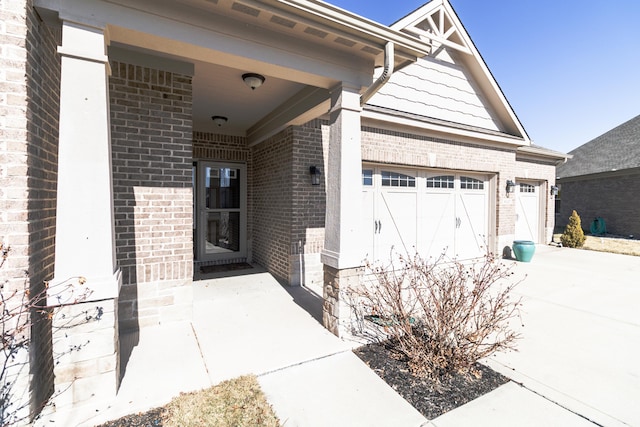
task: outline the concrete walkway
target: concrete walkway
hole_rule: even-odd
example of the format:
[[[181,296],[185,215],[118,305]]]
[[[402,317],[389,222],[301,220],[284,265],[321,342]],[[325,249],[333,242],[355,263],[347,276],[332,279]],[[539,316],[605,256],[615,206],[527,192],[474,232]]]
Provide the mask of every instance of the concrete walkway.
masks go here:
[[[256,268],[232,277],[194,282],[194,321],[170,324],[143,330],[135,342],[117,398],[111,402],[97,402],[91,407],[78,409],[71,418],[44,417],[36,424],[50,426],[91,425],[165,404],[182,391],[197,390],[246,373],[257,374],[262,387],[284,426],[321,426],[539,426],[640,425],[640,407],[636,404],[640,391],[640,370],[635,362],[640,346],[640,288],[636,284],[640,275],[640,258],[544,246],[538,246],[532,263],[515,263],[516,277],[528,276],[516,289],[523,298],[522,318],[524,325],[518,351],[492,357],[487,364],[514,380],[492,392],[429,422],[350,352],[352,345],[330,334],[318,322],[321,298],[304,288],[284,288],[268,274]]]

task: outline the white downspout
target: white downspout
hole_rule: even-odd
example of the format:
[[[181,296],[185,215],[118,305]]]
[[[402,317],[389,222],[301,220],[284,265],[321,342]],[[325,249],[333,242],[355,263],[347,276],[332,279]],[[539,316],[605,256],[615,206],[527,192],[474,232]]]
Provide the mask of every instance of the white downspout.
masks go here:
[[[384,68],[382,73],[374,83],[366,89],[364,93],[361,95],[360,102],[361,107],[365,105],[368,100],[387,82],[394,71],[394,46],[393,42],[386,42],[384,53]]]

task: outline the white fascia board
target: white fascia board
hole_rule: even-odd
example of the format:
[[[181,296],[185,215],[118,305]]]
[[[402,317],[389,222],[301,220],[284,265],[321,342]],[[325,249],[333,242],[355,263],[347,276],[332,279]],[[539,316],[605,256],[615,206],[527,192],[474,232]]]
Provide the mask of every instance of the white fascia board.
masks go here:
[[[516,155],[517,157],[524,156],[532,158],[536,158],[556,160],[566,161],[568,159],[573,158],[573,155],[560,152],[540,147],[526,146],[522,146],[517,149]]]
[[[456,141],[503,147],[506,145],[517,148],[529,143],[519,137],[492,133],[483,133],[479,131],[458,128],[414,119],[406,117],[394,116],[379,112],[364,110],[361,114],[363,119],[377,122],[380,126],[386,129],[406,132],[409,127],[413,132],[427,134],[431,136],[436,136],[444,138],[455,138]]]
[[[303,11],[316,17],[324,21],[332,22],[338,27],[348,28],[357,32],[374,37],[383,45],[390,41],[395,44],[397,50],[410,50],[414,56],[421,57],[427,55],[431,50],[430,45],[415,38],[406,35],[401,32],[338,7],[322,1],[314,0],[267,0],[262,3],[273,4],[287,5],[298,10]]]

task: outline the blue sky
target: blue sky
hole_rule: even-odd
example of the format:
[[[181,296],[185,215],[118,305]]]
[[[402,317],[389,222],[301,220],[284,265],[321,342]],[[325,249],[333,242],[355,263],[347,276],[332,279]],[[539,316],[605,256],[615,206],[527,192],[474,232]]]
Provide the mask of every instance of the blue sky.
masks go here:
[[[624,122],[640,114],[640,0],[613,0],[605,2],[591,0],[449,0],[534,143],[557,151],[568,152]],[[333,4],[383,24],[389,25],[423,5],[428,0],[397,0],[392,2],[379,0],[328,0]]]

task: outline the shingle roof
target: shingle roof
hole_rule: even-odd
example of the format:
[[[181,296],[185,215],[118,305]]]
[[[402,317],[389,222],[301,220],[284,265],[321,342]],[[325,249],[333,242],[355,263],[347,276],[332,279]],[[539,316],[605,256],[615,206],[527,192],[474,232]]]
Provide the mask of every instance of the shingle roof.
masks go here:
[[[556,173],[558,178],[565,178],[591,174],[612,171],[617,171],[640,167],[640,115],[639,115],[579,147],[570,152],[573,157],[564,164],[557,167]]]

